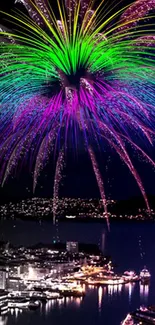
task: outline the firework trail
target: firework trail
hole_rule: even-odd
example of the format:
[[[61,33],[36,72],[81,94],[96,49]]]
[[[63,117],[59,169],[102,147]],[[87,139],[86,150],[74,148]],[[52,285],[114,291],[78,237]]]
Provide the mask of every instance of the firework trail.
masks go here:
[[[52,149],[52,145],[51,141],[53,140],[53,135],[51,140],[50,135],[44,137],[40,146],[39,149],[37,156],[34,170],[33,185],[33,192],[34,194],[37,185],[38,179],[39,176],[41,172],[45,166],[48,162],[50,154]]]
[[[88,150],[89,154],[92,164],[95,175],[99,189],[102,201],[104,208],[104,214],[107,221],[108,228],[110,231],[110,227],[108,215],[107,204],[105,192],[104,187],[103,180],[101,175],[99,169],[94,152],[91,147],[88,147]]]
[[[59,20],[55,15],[51,5],[45,0],[16,0],[15,3],[21,2],[28,11],[29,17],[19,15],[15,17],[8,15],[21,30],[19,34],[0,25],[0,34],[1,38],[0,51],[0,112],[1,116],[0,129],[0,154],[1,170],[0,177],[3,185],[18,164],[23,165],[24,160],[29,161],[30,166],[34,168],[34,179],[33,190],[35,190],[39,174],[49,159],[50,153],[61,138],[60,159],[73,133],[82,133],[84,138],[84,145],[89,138],[87,147],[93,166],[94,172],[98,167],[93,151],[91,141],[99,143],[106,142],[115,149],[120,157],[128,167],[137,182],[148,208],[149,206],[144,187],[128,153],[126,143],[130,143],[134,149],[141,153],[143,157],[154,166],[153,160],[144,151],[142,147],[144,141],[150,146],[154,146],[155,98],[155,56],[154,52],[155,40],[155,34],[154,27],[149,19],[154,18],[155,0],[138,0],[110,15],[111,5],[108,12],[103,0],[95,10],[94,1],[80,0],[65,0],[62,5],[58,0],[57,5],[59,13]],[[56,196],[58,185],[54,185]],[[101,189],[104,204],[104,193]]]
[[[64,149],[62,148],[59,153],[59,154],[56,165],[55,176],[54,180],[53,197],[53,222],[55,225],[57,211],[58,201],[59,191],[60,183],[62,179],[62,173],[64,166]]]
[[[147,17],[148,13],[152,10],[155,9],[155,1],[153,0],[136,0],[132,5],[127,8],[121,16],[120,21],[121,25],[119,28],[119,30],[124,31],[122,30],[126,31],[131,28],[136,26],[140,20],[144,17]]]
[[[33,192],[34,194],[37,185],[38,179],[38,178],[40,174],[43,169],[47,164],[48,163],[51,152],[52,151],[54,147],[55,134],[52,130],[52,132],[45,136],[42,141],[38,151],[36,160],[35,164],[33,182]]]
[[[11,156],[9,151],[9,159],[7,164],[6,165],[5,171],[2,183],[2,185],[3,187],[5,183],[11,173],[17,168],[19,160],[26,154],[26,147],[31,145],[31,140],[32,142],[30,135],[29,138],[23,139],[17,144],[13,150]]]

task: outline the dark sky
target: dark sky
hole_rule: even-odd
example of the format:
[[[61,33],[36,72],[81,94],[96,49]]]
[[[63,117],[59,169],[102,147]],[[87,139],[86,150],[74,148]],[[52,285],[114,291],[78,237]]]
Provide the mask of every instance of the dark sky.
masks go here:
[[[67,154],[66,162],[66,166],[64,169],[64,178],[60,190],[60,195],[64,196],[79,197],[99,197],[99,193],[94,174],[92,168],[90,160],[87,153],[86,153],[81,145],[77,156],[75,150],[73,150]],[[139,196],[140,192],[135,181],[128,170],[126,166],[123,165],[118,156],[103,144],[103,148],[102,152],[96,152],[98,163],[104,180],[107,197],[118,199],[125,199],[134,196]],[[13,197],[17,199],[20,198],[30,196],[32,195],[32,173],[29,172],[29,166],[25,166],[19,174],[17,170],[17,177],[11,176],[4,187],[5,188],[0,188],[0,200],[2,201]],[[40,176],[36,192],[36,196],[52,196],[53,190],[53,182],[55,163],[52,157],[49,163]],[[148,194],[155,194],[155,185],[154,187],[155,178],[154,173],[148,164],[142,164],[138,162],[135,154],[133,160],[141,176]],[[15,8],[13,0],[6,0],[4,1],[0,1],[0,9],[4,11],[11,12]],[[122,6],[123,5],[133,2],[131,1],[122,1]],[[153,150],[150,149],[150,153],[153,157]],[[22,9],[22,5],[17,7]],[[9,26],[10,22],[5,24]],[[52,4],[56,2],[52,0]],[[132,154],[131,149],[130,152]]]
[[[60,188],[60,196],[73,197],[80,197],[84,198],[89,197],[100,197],[96,180],[88,154],[82,148],[77,156],[74,151],[67,153],[66,161],[63,173],[64,176]],[[130,198],[136,196],[142,196],[136,182],[126,166],[126,165],[121,162],[119,157],[114,151],[107,149],[106,151],[102,152],[97,151],[95,152],[102,177],[104,181],[105,189],[107,197],[109,198],[121,200]],[[19,199],[33,196],[32,190],[33,182],[32,172],[31,174],[29,170],[29,166],[24,166],[21,173],[17,167],[16,176],[10,176],[3,189],[0,189],[0,200],[3,201],[10,199]],[[53,193],[53,187],[55,163],[51,154],[51,158],[48,164],[42,172],[38,180],[38,184],[36,188],[35,196],[44,197],[52,197]],[[133,162],[145,186],[146,193],[155,195],[155,189],[154,185],[155,181],[155,177],[154,172],[150,166],[145,163],[140,163],[136,158],[136,154],[133,158],[131,150],[130,151]]]

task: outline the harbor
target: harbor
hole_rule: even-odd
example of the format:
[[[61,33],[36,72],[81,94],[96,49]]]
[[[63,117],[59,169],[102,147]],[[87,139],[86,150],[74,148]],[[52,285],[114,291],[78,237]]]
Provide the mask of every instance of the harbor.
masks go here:
[[[128,284],[139,282],[144,285],[149,281],[151,276],[149,272],[146,268],[138,275],[133,271],[126,271],[121,275],[116,274],[112,269],[113,269],[111,261],[103,266],[86,265],[81,267],[76,272],[71,269],[71,271],[59,273],[58,279],[56,278],[53,272],[48,269],[39,268],[32,265],[27,265],[23,268],[23,272],[19,273],[19,269],[15,268],[20,276],[13,277],[11,271],[2,269],[3,279],[5,282],[6,288],[0,291],[0,314],[2,315],[6,314],[13,309],[25,309],[35,310],[39,308],[50,300],[62,300],[70,297],[83,299],[87,293],[87,286],[100,287],[118,287]],[[27,269],[27,273],[25,273],[25,268]],[[9,277],[10,272],[11,276]],[[139,314],[135,314],[135,316]]]
[[[8,308],[7,313],[0,316],[1,321],[1,325],[19,325],[28,323],[31,325],[35,322],[39,324],[40,320],[45,325],[53,324],[54,325],[70,322],[76,325],[86,323],[93,325],[100,325],[101,321],[107,325],[118,325],[124,320],[127,314],[133,312],[143,305],[148,306],[154,304],[154,285],[155,281],[154,276],[155,272],[153,259],[148,257],[153,253],[152,246],[145,248],[148,258],[146,258],[141,261],[140,256],[135,248],[137,241],[137,233],[135,229],[135,225],[130,226],[126,233],[125,228],[121,225],[112,229],[110,235],[113,241],[113,248],[108,242],[109,250],[109,257],[102,255],[102,259],[99,253],[90,252],[85,254],[82,246],[83,252],[77,246],[78,238],[75,237],[75,242],[71,244],[67,242],[66,247],[61,251],[50,246],[46,248],[45,245],[37,245],[33,248],[27,247],[14,247],[16,248],[6,246],[1,251],[1,274],[0,278],[1,288],[4,287],[9,294],[21,292],[21,299],[31,298],[31,301],[40,301],[39,307],[35,308]],[[94,278],[101,273],[105,275],[121,277],[136,274],[139,278],[141,271],[146,268],[149,271],[151,276],[149,281],[145,284],[140,280],[123,284],[103,284],[101,285],[86,283],[89,277]],[[56,285],[61,285],[68,282],[69,286],[75,283],[83,288],[84,295],[80,297],[68,296],[57,295],[51,299],[46,299],[45,294],[49,294],[50,282],[53,287],[53,292],[57,290]],[[117,239],[123,232],[128,244],[127,249],[116,251],[116,245]],[[100,225],[87,224],[87,227],[92,235],[97,234],[102,230]],[[80,228],[78,223],[75,227],[72,223],[70,232],[77,231],[80,239]],[[145,232],[148,225],[141,225],[140,232],[141,236],[145,237]],[[154,243],[154,226],[150,225],[152,232],[152,238],[150,235],[150,244]],[[22,235],[25,228],[19,228],[21,224],[17,223],[17,227]],[[47,228],[50,226],[46,224],[44,225],[47,235]],[[85,277],[81,281],[74,278],[78,277],[79,280],[81,276]],[[121,247],[123,247],[124,240],[122,237]],[[44,293],[39,289],[44,286]],[[67,249],[74,250],[74,252],[67,251]],[[37,229],[36,223],[33,230]],[[132,232],[133,241],[131,241],[131,234]],[[79,314],[82,309],[83,313]],[[31,294],[29,298],[27,294]],[[49,237],[51,235],[49,230]],[[62,228],[64,229],[64,223]]]
[[[64,301],[69,298],[76,299],[84,299],[90,286],[104,289],[107,287],[111,292],[113,287],[115,292],[123,286],[139,283],[144,286],[150,282],[151,275],[145,266],[138,274],[133,270],[130,270],[120,273],[114,265],[110,257],[106,257],[98,250],[96,254],[85,252],[79,252],[79,244],[76,242],[66,242],[66,249],[58,250],[46,247],[24,248],[9,248],[7,244],[1,251],[1,261],[3,258],[3,265],[0,269],[0,315],[8,314],[12,310],[37,310],[50,301]]]

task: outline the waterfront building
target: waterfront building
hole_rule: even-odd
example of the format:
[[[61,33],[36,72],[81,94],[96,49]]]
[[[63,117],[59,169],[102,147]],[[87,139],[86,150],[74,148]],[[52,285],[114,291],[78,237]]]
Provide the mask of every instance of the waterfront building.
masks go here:
[[[21,275],[21,266],[19,265],[13,265],[15,266],[11,266],[9,269],[9,275],[12,277],[20,277]]]
[[[66,250],[71,253],[78,253],[78,249],[79,251],[78,246],[78,242],[67,242],[66,245]]]
[[[9,277],[7,281],[7,289],[10,291],[21,291],[25,289],[25,286],[23,280],[20,279],[22,278],[16,277]]]
[[[8,293],[4,290],[0,290],[0,315],[6,314],[8,310]]]

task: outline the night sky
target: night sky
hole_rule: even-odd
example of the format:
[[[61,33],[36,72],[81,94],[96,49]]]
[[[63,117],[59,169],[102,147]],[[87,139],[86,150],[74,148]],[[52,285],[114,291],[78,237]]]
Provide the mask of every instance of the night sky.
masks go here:
[[[64,169],[64,177],[60,189],[60,196],[79,197],[99,197],[99,192],[95,177],[93,173],[92,166],[88,154],[84,149],[81,138],[80,140],[79,138],[78,151],[77,153],[73,144],[67,154],[66,159],[66,165]],[[99,165],[105,184],[105,188],[107,197],[117,199],[127,199],[134,196],[140,196],[141,194],[135,181],[125,165],[120,160],[117,154],[103,143],[102,144],[100,150],[95,151]],[[22,168],[22,172],[17,165],[16,177],[11,176],[3,188],[0,188],[0,201],[8,200],[12,198],[18,199],[32,196],[32,172],[31,172],[28,164]],[[51,154],[51,158],[48,164],[40,176],[36,190],[35,196],[50,197],[53,193],[53,181],[55,166],[55,161]],[[147,193],[155,195],[155,174],[149,165],[145,163],[139,163],[136,152],[132,153],[132,149],[128,149],[133,158],[133,161],[138,170],[143,182]],[[14,0],[6,0],[0,2],[0,9],[10,13],[17,9],[24,10],[22,5],[13,6]],[[152,158],[154,155],[153,148],[146,146],[142,138],[142,146]],[[11,27],[10,22],[5,22],[2,14],[1,19],[2,24]],[[122,6],[123,5],[133,2],[131,1],[122,1]],[[52,5],[57,1],[52,1]]]

